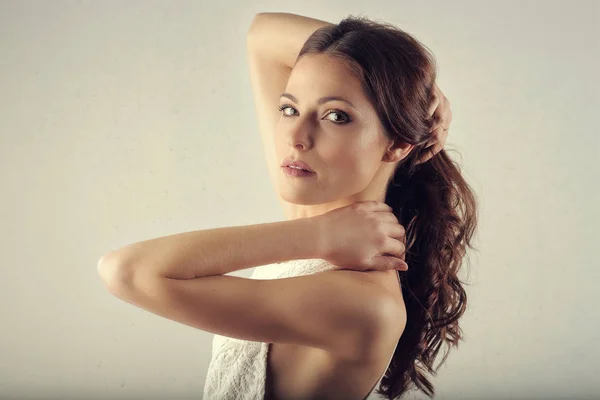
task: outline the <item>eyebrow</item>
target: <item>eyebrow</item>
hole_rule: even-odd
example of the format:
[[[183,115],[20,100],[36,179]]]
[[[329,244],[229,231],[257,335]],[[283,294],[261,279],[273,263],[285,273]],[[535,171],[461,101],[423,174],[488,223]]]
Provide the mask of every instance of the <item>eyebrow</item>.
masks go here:
[[[321,105],[327,102],[332,101],[340,101],[344,102],[348,104],[353,108],[356,109],[356,106],[355,106],[349,101],[342,97],[338,96],[328,96],[320,98],[317,102],[317,104]],[[291,94],[287,93],[282,93],[280,97],[284,97],[290,99],[296,103],[298,103],[298,101],[296,97]]]

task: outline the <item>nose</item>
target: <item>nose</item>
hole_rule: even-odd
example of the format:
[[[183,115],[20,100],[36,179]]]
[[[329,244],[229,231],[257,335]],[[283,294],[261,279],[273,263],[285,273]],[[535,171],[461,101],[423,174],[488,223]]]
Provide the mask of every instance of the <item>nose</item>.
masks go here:
[[[301,149],[306,150],[313,146],[313,140],[310,133],[308,133],[306,126],[302,127],[300,124],[294,128],[289,132],[288,139],[288,145],[297,149]]]

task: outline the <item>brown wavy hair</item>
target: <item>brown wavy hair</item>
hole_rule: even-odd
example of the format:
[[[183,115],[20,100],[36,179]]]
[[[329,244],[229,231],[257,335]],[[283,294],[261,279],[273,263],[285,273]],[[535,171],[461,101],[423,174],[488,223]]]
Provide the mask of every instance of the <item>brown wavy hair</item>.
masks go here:
[[[475,194],[462,176],[460,167],[452,160],[444,148],[426,163],[417,163],[418,158],[428,150],[424,148],[437,121],[427,116],[436,77],[435,59],[430,51],[411,35],[388,23],[371,20],[366,17],[350,15],[337,24],[324,26],[313,33],[304,44],[296,60],[307,54],[324,54],[341,59],[361,82],[363,90],[375,108],[389,138],[415,145],[407,157],[400,161],[388,182],[385,202],[392,207],[397,218],[406,231],[406,258],[409,268],[400,278],[408,319],[391,363],[376,393],[394,400],[415,386],[433,398],[436,392],[424,373],[436,375],[439,368],[445,361],[452,346],[458,347],[459,340],[464,340],[457,320],[466,312],[467,296],[458,275],[468,245],[472,250],[471,240],[477,223]],[[444,341],[447,345],[447,350],[441,362],[434,369],[433,364]]]

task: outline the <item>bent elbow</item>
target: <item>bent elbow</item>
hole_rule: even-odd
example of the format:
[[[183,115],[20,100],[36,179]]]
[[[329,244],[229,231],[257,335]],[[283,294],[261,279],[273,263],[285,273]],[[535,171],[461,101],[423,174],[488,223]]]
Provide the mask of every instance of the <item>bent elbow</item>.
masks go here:
[[[97,270],[101,279],[109,291],[113,293],[125,285],[128,279],[128,270],[125,266],[113,259],[110,254],[109,254],[102,257],[97,264]]]

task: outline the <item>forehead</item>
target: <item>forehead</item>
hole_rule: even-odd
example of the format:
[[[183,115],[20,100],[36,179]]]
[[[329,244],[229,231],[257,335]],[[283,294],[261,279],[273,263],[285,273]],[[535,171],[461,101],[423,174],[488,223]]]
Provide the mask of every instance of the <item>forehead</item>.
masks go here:
[[[349,67],[342,61],[333,57],[321,54],[310,54],[302,57],[297,61],[290,74],[286,88],[286,92],[290,92],[298,98],[300,102],[312,102],[320,97],[329,95],[333,96],[338,95],[347,98],[358,106],[364,106],[366,99],[363,94],[360,82],[352,73]]]

